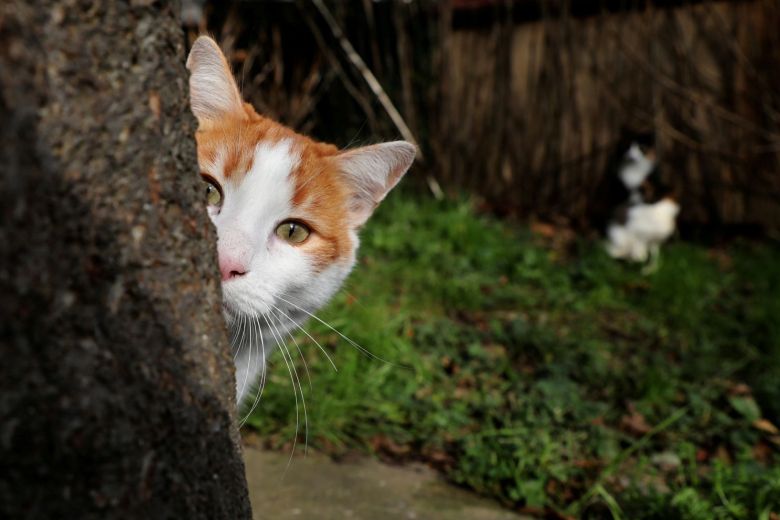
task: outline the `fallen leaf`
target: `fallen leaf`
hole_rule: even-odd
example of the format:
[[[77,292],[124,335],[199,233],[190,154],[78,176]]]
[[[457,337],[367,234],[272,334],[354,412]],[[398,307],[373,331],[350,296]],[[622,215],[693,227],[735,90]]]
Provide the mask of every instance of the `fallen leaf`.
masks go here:
[[[736,396],[740,396],[751,395],[751,390],[749,386],[743,383],[739,383],[732,386],[728,391],[730,395]]]
[[[644,416],[636,410],[635,406],[630,402],[628,406],[629,413],[621,418],[620,425],[623,429],[630,433],[641,435],[648,433],[651,429],[651,427],[647,422]]]
[[[552,225],[547,223],[539,222],[535,222],[531,224],[530,228],[533,233],[542,236],[546,238],[553,238],[556,234],[556,228]]]
[[[368,440],[375,452],[394,458],[402,458],[410,453],[410,446],[403,444],[399,444],[388,437],[381,435],[377,435]]]
[[[765,442],[758,442],[752,449],[753,458],[757,461],[761,463],[766,464],[771,463],[772,453],[773,455],[773,449]]]
[[[772,435],[777,435],[780,431],[773,423],[766,419],[758,419],[753,421],[752,425],[757,429]]]

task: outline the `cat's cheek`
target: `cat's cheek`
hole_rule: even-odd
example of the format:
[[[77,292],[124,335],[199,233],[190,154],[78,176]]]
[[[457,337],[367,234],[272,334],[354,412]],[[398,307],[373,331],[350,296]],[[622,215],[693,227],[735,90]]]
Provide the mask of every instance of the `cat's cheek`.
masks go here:
[[[347,261],[337,262],[330,266],[318,275],[316,283],[316,287],[311,288],[313,293],[317,293],[315,297],[317,307],[324,305],[341,287],[351,271],[353,263],[347,259]]]

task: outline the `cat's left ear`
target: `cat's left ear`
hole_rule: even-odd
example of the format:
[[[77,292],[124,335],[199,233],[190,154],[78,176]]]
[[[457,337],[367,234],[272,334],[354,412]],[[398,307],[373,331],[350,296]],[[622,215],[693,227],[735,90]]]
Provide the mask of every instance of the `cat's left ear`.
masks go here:
[[[367,146],[343,152],[336,157],[340,171],[351,191],[349,205],[350,219],[354,227],[358,227],[364,224],[378,204],[382,201],[390,190],[395,186],[410,167],[416,154],[416,146],[404,141],[397,141]]]
[[[187,59],[186,66],[190,73],[190,104],[193,113],[201,124],[229,117],[242,118],[246,117],[241,96],[226,59],[216,42],[207,36],[200,36],[194,43]]]

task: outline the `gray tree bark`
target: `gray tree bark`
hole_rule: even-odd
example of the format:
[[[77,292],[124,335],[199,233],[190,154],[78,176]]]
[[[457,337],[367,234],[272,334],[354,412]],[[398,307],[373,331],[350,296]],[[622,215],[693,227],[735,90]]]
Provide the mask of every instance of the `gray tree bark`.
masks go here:
[[[115,518],[238,519],[251,517],[234,415],[234,381],[221,310],[214,232],[205,214],[196,162],[193,135],[195,123],[189,112],[183,36],[177,20],[178,4],[151,0],[105,1],[0,1],[0,360],[0,518]]]

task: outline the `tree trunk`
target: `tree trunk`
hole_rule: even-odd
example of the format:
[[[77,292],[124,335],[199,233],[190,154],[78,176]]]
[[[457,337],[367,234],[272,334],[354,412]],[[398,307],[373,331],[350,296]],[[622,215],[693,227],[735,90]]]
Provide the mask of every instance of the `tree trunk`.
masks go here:
[[[204,209],[196,164],[193,134],[195,123],[189,112],[183,41],[175,4],[145,0],[115,1],[48,1],[4,0],[0,8],[0,356],[0,518],[121,518],[232,519],[251,517],[234,416],[234,382],[222,315],[214,247],[215,236]]]

